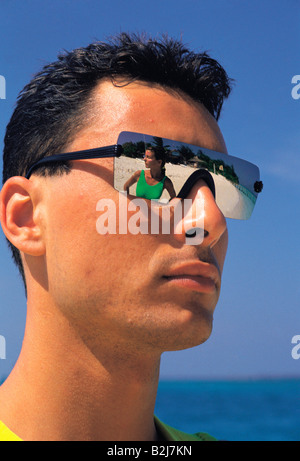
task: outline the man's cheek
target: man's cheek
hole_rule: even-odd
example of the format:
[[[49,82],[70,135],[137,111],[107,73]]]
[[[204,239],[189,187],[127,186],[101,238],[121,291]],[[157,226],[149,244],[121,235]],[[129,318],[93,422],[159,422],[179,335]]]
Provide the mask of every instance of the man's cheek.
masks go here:
[[[219,268],[221,274],[222,274],[226,256],[227,251],[228,247],[228,231],[226,228],[226,230],[212,249],[215,258]]]

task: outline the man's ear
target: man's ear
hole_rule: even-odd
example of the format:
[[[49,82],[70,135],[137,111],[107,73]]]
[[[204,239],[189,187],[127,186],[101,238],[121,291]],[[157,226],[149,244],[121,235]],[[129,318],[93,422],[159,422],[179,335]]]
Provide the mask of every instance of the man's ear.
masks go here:
[[[39,192],[30,180],[23,177],[16,176],[7,180],[3,186],[0,196],[0,217],[3,231],[9,241],[24,254],[35,256],[40,256],[44,254],[45,250],[42,232],[39,210]]]

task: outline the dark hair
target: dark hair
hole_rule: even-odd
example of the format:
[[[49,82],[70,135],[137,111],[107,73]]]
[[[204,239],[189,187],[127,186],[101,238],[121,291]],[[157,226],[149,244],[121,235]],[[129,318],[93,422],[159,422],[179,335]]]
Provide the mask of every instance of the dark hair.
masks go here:
[[[46,65],[23,89],[18,97],[16,107],[7,128],[4,142],[3,163],[3,183],[12,176],[24,176],[30,165],[43,157],[61,152],[66,144],[70,142],[77,128],[84,126],[90,96],[100,79],[111,78],[113,82],[117,77],[122,77],[124,84],[137,80],[141,80],[184,92],[196,101],[201,102],[218,121],[224,99],[229,96],[231,89],[231,80],[217,61],[208,56],[207,52],[197,53],[191,51],[180,41],[163,36],[159,39],[150,38],[144,35],[122,33],[106,42],[97,42],[85,47],[61,54],[56,62]],[[9,242],[16,263],[25,282],[23,269],[19,251]],[[52,174],[68,170],[64,165],[41,169],[40,174]]]
[[[166,160],[166,154],[165,149],[161,146],[151,146],[146,149],[148,150],[154,154],[156,160],[161,160],[161,173],[165,175],[166,170],[164,166],[165,166]]]

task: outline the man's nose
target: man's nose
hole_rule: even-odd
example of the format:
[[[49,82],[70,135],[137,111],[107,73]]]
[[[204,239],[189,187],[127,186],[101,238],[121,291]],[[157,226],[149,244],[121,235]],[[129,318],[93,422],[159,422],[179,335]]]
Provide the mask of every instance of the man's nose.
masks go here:
[[[227,229],[226,219],[216,204],[213,193],[204,180],[199,179],[191,189],[186,197],[182,200],[183,206],[183,210],[182,217],[175,224],[175,231],[174,235],[176,239],[182,243],[193,245],[197,245],[201,244],[207,246],[213,247]]]

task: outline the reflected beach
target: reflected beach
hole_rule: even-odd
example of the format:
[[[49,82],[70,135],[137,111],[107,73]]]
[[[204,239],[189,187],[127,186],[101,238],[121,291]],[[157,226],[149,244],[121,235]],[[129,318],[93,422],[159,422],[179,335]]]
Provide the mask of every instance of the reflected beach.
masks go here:
[[[166,139],[133,133],[121,133],[122,138],[118,142],[122,145],[123,153],[120,157],[115,159],[114,187],[122,192],[125,181],[137,171],[145,169],[145,164],[143,159],[146,149],[150,146],[164,150],[166,158],[166,174],[173,184],[177,195],[189,177],[196,171],[202,169],[208,171],[214,180],[216,192],[216,202],[223,214],[238,219],[248,219],[251,214],[258,194],[254,191],[254,184],[259,176],[257,167],[241,159],[206,149]],[[168,193],[165,189],[158,202],[168,203],[169,199]],[[130,195],[136,196],[136,183],[129,190]]]

